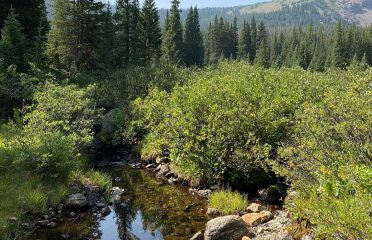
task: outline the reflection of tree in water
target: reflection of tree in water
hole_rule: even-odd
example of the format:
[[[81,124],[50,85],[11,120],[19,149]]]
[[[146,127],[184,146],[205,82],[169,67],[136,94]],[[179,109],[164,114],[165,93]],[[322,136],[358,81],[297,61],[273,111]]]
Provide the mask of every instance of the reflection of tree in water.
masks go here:
[[[143,229],[153,233],[159,229],[165,239],[186,239],[194,233],[202,229],[206,221],[205,210],[205,201],[191,196],[183,189],[168,185],[165,185],[158,181],[146,171],[134,170],[126,167],[122,170],[113,172],[114,178],[118,176],[122,179],[120,187],[126,189],[125,197],[126,201],[115,204],[115,210],[118,216],[118,226],[120,230],[120,235],[121,239],[127,239],[129,235],[130,229],[138,211],[141,212]],[[188,213],[184,211],[185,207],[191,204],[195,204]]]

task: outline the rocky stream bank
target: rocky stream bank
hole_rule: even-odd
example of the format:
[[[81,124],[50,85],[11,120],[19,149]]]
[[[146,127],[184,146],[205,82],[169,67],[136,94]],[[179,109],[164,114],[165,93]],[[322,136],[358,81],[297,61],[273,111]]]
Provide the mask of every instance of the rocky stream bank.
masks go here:
[[[29,238],[33,240],[40,239],[84,239],[88,240],[103,239],[153,239],[232,240],[293,240],[287,230],[291,222],[288,212],[280,208],[267,203],[280,200],[281,196],[272,191],[265,189],[258,191],[257,203],[251,203],[244,212],[238,212],[234,215],[222,216],[217,209],[208,208],[206,203],[209,195],[218,188],[217,184],[205,188],[190,186],[189,182],[181,178],[172,170],[169,155],[165,154],[161,157],[147,161],[133,161],[128,154],[121,158],[115,157],[98,162],[98,167],[104,169],[116,169],[111,173],[113,180],[113,187],[108,195],[99,190],[97,186],[84,186],[77,183],[70,186],[69,194],[63,203],[56,206],[50,206],[47,214],[38,218],[36,222],[24,224],[28,229],[43,233]],[[82,225],[83,229],[89,229],[88,234],[75,236],[65,229],[67,225],[72,229],[74,225]],[[142,222],[140,230],[136,230],[138,221]],[[104,226],[105,224],[110,237],[106,237]],[[311,240],[311,236],[306,236],[302,240]],[[112,236],[112,231],[118,231],[116,235]],[[144,232],[148,232],[150,234],[140,235]],[[92,221],[85,221],[88,219],[95,219]],[[47,230],[56,228],[56,231]],[[60,230],[62,224],[65,228]]]

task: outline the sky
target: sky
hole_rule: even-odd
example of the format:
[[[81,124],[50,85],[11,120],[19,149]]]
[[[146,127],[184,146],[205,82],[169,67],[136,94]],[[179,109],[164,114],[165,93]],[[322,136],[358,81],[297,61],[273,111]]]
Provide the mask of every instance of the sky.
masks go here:
[[[189,8],[192,4],[193,6],[197,5],[199,9],[200,8],[211,7],[229,7],[234,6],[247,5],[256,3],[260,2],[269,1],[267,0],[180,0],[180,7],[183,8]],[[158,8],[170,8],[171,3],[170,5],[171,0],[155,0],[156,4]]]

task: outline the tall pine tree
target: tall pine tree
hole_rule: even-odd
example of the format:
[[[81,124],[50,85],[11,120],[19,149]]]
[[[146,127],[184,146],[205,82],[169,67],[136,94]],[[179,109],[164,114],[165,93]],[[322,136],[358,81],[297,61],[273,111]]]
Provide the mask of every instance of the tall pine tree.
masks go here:
[[[180,17],[179,0],[172,0],[172,6],[167,20],[165,29],[163,35],[163,41],[162,45],[163,55],[162,57],[164,61],[169,63],[181,65],[183,64],[182,59],[183,61],[183,31],[181,22]]]
[[[117,0],[117,7],[115,17],[116,22],[117,26],[117,48],[115,52],[116,57],[118,65],[124,66],[128,66],[130,64],[137,64],[140,58],[139,43],[139,32],[137,28],[138,27],[140,11],[139,6],[138,0]]]
[[[4,58],[3,59],[5,66],[15,65],[19,71],[26,71],[27,67],[25,37],[22,31],[22,26],[18,20],[18,16],[12,8],[7,18],[4,23],[3,29],[1,30],[1,34],[0,49],[2,49],[1,53],[0,58]]]
[[[186,66],[193,66],[191,65],[201,66],[203,63],[204,51],[202,35],[200,29],[198,9],[196,8],[190,7],[186,20],[185,28],[184,41],[184,62]]]
[[[251,33],[250,24],[245,21],[244,21],[241,32],[240,33],[239,40],[239,44],[238,53],[239,59],[245,59],[249,61],[250,57],[249,54],[250,54],[252,50]]]
[[[81,0],[75,1],[55,0],[54,9],[54,17],[52,21],[52,28],[48,35],[47,48],[47,54],[53,66],[73,72],[79,72],[91,69],[96,66],[98,60],[97,57],[97,52],[102,40],[102,22],[103,20],[102,15],[104,6],[101,2],[97,2],[93,0]]]
[[[335,40],[334,38],[334,40],[332,60],[333,67],[336,68],[344,69],[347,65],[347,56],[344,39],[344,30],[342,25],[341,22],[337,25]]]
[[[141,11],[139,23],[139,29],[140,51],[141,55],[140,59],[143,64],[157,63],[159,60],[161,52],[161,37],[162,37],[159,18],[158,11],[155,5],[154,0],[145,0],[143,7]]]

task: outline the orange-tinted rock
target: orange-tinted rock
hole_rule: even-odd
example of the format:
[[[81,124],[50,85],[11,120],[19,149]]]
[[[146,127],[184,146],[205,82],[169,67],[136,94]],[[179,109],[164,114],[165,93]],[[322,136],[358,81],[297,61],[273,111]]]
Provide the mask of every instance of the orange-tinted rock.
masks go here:
[[[254,227],[266,222],[267,222],[272,218],[272,214],[271,213],[267,211],[264,211],[260,213],[250,213],[246,214],[241,217],[246,224],[251,227]]]

